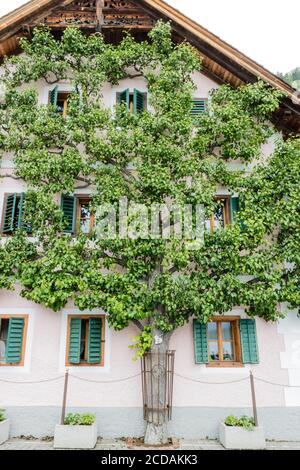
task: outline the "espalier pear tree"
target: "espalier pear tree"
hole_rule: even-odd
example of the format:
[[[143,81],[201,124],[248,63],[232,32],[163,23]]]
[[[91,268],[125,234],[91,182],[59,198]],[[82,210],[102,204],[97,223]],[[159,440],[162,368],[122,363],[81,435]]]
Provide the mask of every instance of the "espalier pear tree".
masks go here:
[[[58,312],[71,299],[79,309],[105,309],[111,327],[118,331],[133,323],[140,331],[134,346],[139,357],[148,351],[168,351],[171,334],[194,317],[205,324],[214,314],[222,314],[239,305],[246,306],[249,315],[256,315],[268,321],[275,321],[279,316],[278,304],[285,301],[296,309],[300,304],[299,279],[300,250],[299,201],[300,144],[296,138],[285,141],[279,138],[274,153],[260,163],[261,150],[274,131],[270,125],[270,117],[280,104],[281,94],[260,81],[234,89],[222,85],[210,95],[207,111],[196,116],[191,113],[194,88],[193,74],[202,68],[197,53],[188,43],[172,44],[170,25],[158,22],[145,42],[136,42],[129,34],[118,44],[107,44],[99,33],[87,36],[75,28],[67,28],[58,40],[46,29],[36,29],[31,40],[21,39],[23,54],[6,60],[3,65],[2,86],[4,92],[0,106],[0,147],[3,155],[11,155],[15,164],[14,173],[3,176],[22,179],[28,188],[17,228],[0,245],[0,287],[7,290],[18,284],[21,296]],[[239,198],[239,209],[226,227],[215,231],[205,230],[198,240],[177,233],[182,221],[171,212],[165,217],[171,205],[191,208],[189,222],[193,234],[199,221],[196,208],[202,207],[202,220],[209,219],[221,202],[215,199],[216,189],[222,187]],[[95,229],[89,234],[77,232],[76,236],[65,233],[70,220],[66,220],[60,206],[59,195],[73,194],[80,187],[91,191],[91,208],[95,215]],[[128,93],[121,94],[113,111],[103,104],[103,89],[137,77],[143,77],[147,85],[147,108],[141,104],[145,96],[136,96],[132,111]],[[34,83],[39,82],[53,91],[59,81],[67,82],[72,90],[68,99],[67,115],[59,114],[55,105],[40,104]],[[149,443],[166,442],[166,425],[148,423],[145,440]],[[96,216],[103,207],[114,209],[115,221],[107,216],[107,236],[100,236]],[[143,206],[143,217],[133,211],[122,220],[120,201]],[[161,207],[156,213],[156,231],[144,235],[151,223],[145,214]],[[153,377],[154,388],[163,385],[163,378]]]

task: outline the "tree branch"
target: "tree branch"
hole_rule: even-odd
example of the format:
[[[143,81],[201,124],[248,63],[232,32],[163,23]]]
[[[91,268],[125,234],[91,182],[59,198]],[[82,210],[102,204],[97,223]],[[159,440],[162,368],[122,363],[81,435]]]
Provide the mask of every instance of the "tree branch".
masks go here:
[[[142,73],[138,73],[136,74],[132,74],[134,75],[128,74],[127,75],[125,78],[134,79],[134,78],[143,77],[143,74]]]
[[[174,272],[178,272],[176,271],[179,269],[174,266],[172,266],[169,270],[168,272],[171,274],[176,273]]]
[[[54,80],[50,80],[46,77],[48,76],[45,76],[43,77],[45,81],[48,85],[52,85],[58,83],[59,81],[59,79],[57,78]]]
[[[134,325],[141,331],[145,330],[144,329],[144,326],[143,325],[140,321],[136,319],[133,319],[131,320]]]
[[[15,180],[20,180],[23,178],[19,177],[13,175],[5,174],[4,175],[0,175],[1,178],[11,178]]]

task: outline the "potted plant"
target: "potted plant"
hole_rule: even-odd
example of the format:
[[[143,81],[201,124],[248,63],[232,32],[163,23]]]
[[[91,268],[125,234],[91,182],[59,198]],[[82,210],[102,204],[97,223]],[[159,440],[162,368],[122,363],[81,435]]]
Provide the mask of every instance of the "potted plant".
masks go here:
[[[5,414],[5,410],[1,409],[0,410],[0,444],[1,444],[8,440],[9,436],[9,429],[10,423],[9,419],[6,418]]]
[[[219,433],[219,438],[222,445],[227,449],[264,449],[266,444],[265,439],[264,432],[261,426],[255,426],[254,418],[246,416],[238,417],[230,415],[220,424]]]
[[[95,415],[91,414],[70,413],[65,417],[64,424],[56,425],[54,437],[54,448],[77,449],[89,449],[94,448],[97,440],[97,425]]]

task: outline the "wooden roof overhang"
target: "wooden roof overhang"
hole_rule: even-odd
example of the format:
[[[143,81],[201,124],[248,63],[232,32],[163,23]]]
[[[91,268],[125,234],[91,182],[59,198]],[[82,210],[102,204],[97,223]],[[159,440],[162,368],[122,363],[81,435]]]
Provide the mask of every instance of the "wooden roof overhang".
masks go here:
[[[287,94],[281,106],[274,116],[274,124],[287,133],[300,133],[300,94],[285,82],[201,26],[161,0],[32,0],[0,19],[0,58],[9,55],[20,52],[18,44],[21,36],[30,36],[31,29],[38,25],[47,25],[57,34],[69,25],[77,26],[86,31],[102,31],[108,41],[120,40],[124,30],[130,30],[137,38],[144,38],[146,34],[160,18],[171,22],[175,40],[181,41],[186,38],[198,51],[202,59],[203,72],[219,83],[227,83],[235,87],[239,86],[244,83],[253,83],[259,78]]]

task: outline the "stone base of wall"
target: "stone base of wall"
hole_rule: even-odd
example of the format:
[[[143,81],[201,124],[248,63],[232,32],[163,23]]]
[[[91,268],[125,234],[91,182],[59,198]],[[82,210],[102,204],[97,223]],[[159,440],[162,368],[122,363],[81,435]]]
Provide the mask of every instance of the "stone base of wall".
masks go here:
[[[222,408],[200,407],[173,408],[173,418],[169,425],[169,434],[173,437],[189,439],[214,439],[218,438],[219,423],[227,416],[231,414],[238,415],[251,415],[253,411],[249,408]],[[98,436],[105,438],[140,437],[144,435],[145,425],[142,416],[142,408],[73,408],[69,407],[66,412],[81,412],[96,413],[98,425]],[[38,438],[54,435],[55,425],[60,423],[60,407],[6,407],[6,414],[11,423],[10,437],[31,436]],[[300,407],[278,408],[258,408],[259,424],[264,428],[266,439],[282,441],[300,441]]]

